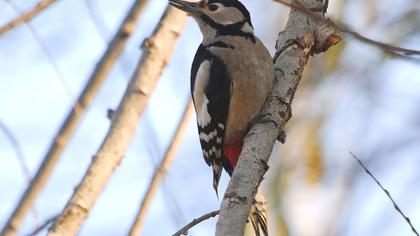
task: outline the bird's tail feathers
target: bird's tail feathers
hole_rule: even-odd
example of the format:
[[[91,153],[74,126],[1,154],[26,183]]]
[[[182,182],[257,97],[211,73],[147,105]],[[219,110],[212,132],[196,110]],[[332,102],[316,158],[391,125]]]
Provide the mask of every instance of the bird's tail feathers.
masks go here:
[[[251,207],[249,217],[249,221],[246,226],[245,232],[244,236],[268,236],[268,207],[266,199],[260,191],[258,191],[255,197],[254,203]]]

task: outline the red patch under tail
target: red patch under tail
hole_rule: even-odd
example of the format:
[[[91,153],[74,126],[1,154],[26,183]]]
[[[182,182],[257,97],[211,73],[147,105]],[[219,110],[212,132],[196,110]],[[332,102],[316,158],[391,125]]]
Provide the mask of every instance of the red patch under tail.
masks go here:
[[[224,145],[224,155],[226,156],[230,163],[234,169],[237,163],[243,147],[243,139],[241,138],[239,139],[234,139],[230,141]]]

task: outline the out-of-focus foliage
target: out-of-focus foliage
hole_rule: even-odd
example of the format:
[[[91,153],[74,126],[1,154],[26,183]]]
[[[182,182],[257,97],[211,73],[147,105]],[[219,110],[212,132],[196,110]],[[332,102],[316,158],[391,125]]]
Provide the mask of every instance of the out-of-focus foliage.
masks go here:
[[[306,69],[302,83],[293,105],[294,115],[288,126],[286,144],[278,148],[278,152],[273,154],[268,188],[273,205],[273,223],[281,222],[280,230],[287,226],[288,235],[412,235],[410,227],[396,211],[385,195],[351,158],[348,152],[352,151],[358,155],[389,190],[401,207],[410,217],[414,224],[420,227],[420,209],[419,190],[415,186],[419,176],[416,166],[420,166],[420,130],[418,112],[420,101],[420,64],[393,58],[377,49],[356,41],[349,37],[345,37],[344,42],[329,51],[324,55],[313,59]],[[420,4],[415,1],[333,1],[329,12],[350,25],[359,32],[372,38],[411,48],[419,49],[420,35],[418,14],[412,14],[420,9]],[[286,235],[276,232],[273,226],[273,234]]]

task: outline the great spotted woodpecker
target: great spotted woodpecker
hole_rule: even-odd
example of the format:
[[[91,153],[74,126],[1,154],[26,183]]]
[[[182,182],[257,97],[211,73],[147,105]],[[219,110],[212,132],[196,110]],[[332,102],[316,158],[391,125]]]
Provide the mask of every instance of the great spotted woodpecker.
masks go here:
[[[172,5],[186,12],[196,20],[203,35],[203,39],[196,53],[191,70],[191,91],[197,116],[198,129],[203,155],[206,162],[213,170],[213,186],[216,192],[223,167],[231,176],[243,147],[243,140],[252,122],[260,112],[272,88],[274,79],[274,71],[272,59],[268,51],[261,42],[254,34],[249,12],[242,3],[237,0],[204,0],[197,2],[189,2],[178,0],[169,0]],[[255,223],[263,226],[263,232],[266,233],[266,212],[255,219]],[[258,211],[259,206],[254,204],[254,208]]]

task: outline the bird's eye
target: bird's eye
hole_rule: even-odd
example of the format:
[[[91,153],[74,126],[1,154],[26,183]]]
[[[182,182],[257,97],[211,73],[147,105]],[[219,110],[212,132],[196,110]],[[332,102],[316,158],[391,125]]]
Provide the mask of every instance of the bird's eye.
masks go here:
[[[211,4],[211,6],[210,4],[208,8],[210,11],[214,11],[218,10],[219,7],[215,4]]]

